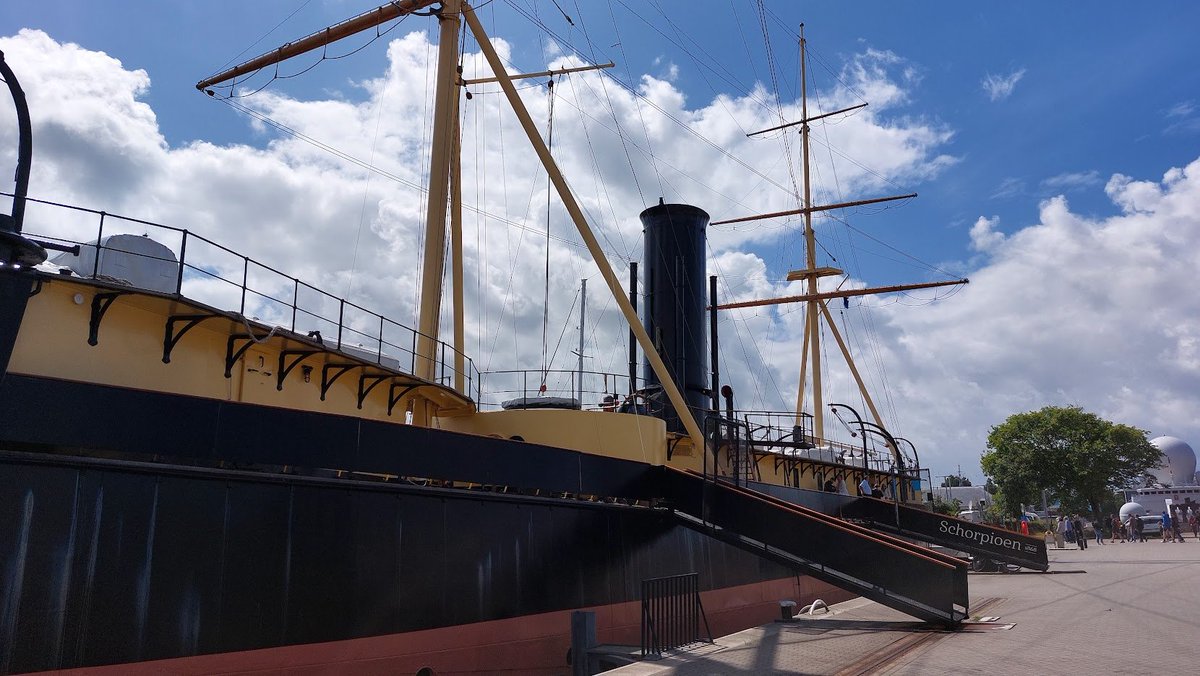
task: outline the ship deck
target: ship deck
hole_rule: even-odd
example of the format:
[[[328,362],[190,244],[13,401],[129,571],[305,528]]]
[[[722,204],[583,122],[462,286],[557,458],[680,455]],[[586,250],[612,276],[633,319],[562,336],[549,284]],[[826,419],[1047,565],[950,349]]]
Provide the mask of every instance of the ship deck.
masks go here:
[[[1163,543],[1155,539],[1145,543],[1090,544],[1085,552],[1073,548],[1050,550],[1051,573],[971,574],[971,608],[976,619],[957,631],[935,630],[873,602],[858,599],[834,605],[830,613],[762,626],[719,638],[714,643],[605,673],[623,676],[786,673],[791,674],[862,674],[999,673],[1024,674],[1109,673],[1195,673],[1200,663],[1196,607],[1200,600],[1200,543],[1189,533],[1184,544]]]

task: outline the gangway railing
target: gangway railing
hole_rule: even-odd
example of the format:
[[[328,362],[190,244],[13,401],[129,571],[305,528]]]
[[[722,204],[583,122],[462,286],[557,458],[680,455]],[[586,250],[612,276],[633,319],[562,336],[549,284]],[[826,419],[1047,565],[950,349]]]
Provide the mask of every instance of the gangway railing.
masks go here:
[[[919,540],[969,554],[977,558],[984,558],[1045,572],[1049,567],[1045,540],[986,524],[976,523],[890,501],[867,497],[851,496],[756,483],[750,487],[793,504],[797,504],[829,515],[851,520],[874,530]]]
[[[753,490],[691,472],[663,466],[663,490],[681,523],[755,554],[799,570],[831,584],[923,620],[953,625],[966,618],[969,604],[967,589],[967,563],[919,546]]]
[[[641,582],[641,655],[645,657],[651,655],[660,656],[666,651],[701,642],[712,642],[712,637],[699,593],[697,572],[679,575],[646,579]]]

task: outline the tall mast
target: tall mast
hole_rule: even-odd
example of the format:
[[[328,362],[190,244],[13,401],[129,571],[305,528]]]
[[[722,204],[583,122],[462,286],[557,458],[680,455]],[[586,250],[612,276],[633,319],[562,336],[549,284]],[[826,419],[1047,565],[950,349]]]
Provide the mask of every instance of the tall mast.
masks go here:
[[[465,0],[443,0],[441,9],[435,12],[441,23],[433,134],[421,303],[414,374],[429,382],[436,382],[437,348],[446,229],[447,204],[451,197],[450,180],[454,142],[457,88],[458,32],[463,18],[476,37],[485,58],[552,181],[611,292],[664,388],[696,448],[704,448],[704,440],[697,422],[623,291],[574,197],[540,137],[534,124],[481,23]],[[260,69],[296,55],[317,49],[344,37],[435,4],[437,0],[397,0],[236,66],[196,84],[199,90]],[[413,401],[413,424],[428,425],[436,412],[426,399],[417,396]]]
[[[813,213],[917,197],[915,193],[821,205],[812,204],[810,153],[810,122],[863,108],[865,103],[809,117],[807,106],[807,44],[802,23],[800,31],[801,119],[747,134],[751,137],[768,132],[801,125],[803,197],[801,208],[713,221],[714,225],[798,215],[803,215],[806,256],[804,269],[789,271],[787,281],[806,281],[806,293],[780,298],[720,304],[716,309],[728,309],[798,302],[806,302],[796,409],[796,425],[800,424],[804,409],[809,366],[812,370],[813,434],[817,439],[824,439],[824,407],[822,385],[820,336],[823,321],[834,338],[843,357],[876,424],[883,425],[882,419],[845,343],[825,303],[827,299],[866,295],[968,283],[967,279],[859,289],[819,292],[819,278],[844,274],[842,270],[832,267],[817,267],[815,233],[812,223]]]
[[[806,269],[803,274],[807,279],[807,293],[814,296],[819,288],[815,254],[815,236],[812,225],[812,215],[811,184],[809,154],[809,139],[810,127],[807,106],[806,40],[804,36],[804,25],[800,24],[800,47],[802,114],[802,147],[804,206],[807,210],[804,214],[806,254]],[[823,439],[823,405],[821,375],[820,331],[817,301],[809,301],[806,305],[806,318],[807,342],[811,359],[813,391],[814,436]],[[805,384],[801,378],[798,394],[797,421],[802,416]]]
[[[456,112],[458,48],[461,0],[444,0],[437,16],[440,28],[429,184],[418,331],[415,375],[432,383],[437,379],[437,350],[445,257],[447,206],[449,198],[451,158],[455,148],[453,136],[457,128],[451,113]],[[418,410],[414,409],[414,423],[429,424],[433,412],[426,409],[423,400],[418,399]]]

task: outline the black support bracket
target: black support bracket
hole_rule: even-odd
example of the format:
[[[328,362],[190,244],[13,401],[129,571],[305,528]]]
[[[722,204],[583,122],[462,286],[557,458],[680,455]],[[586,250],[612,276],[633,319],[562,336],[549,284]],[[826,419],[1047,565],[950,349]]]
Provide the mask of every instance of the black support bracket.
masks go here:
[[[279,361],[279,366],[277,372],[277,390],[282,392],[284,380],[291,371],[302,362],[310,356],[323,353],[319,350],[285,350],[280,352]],[[294,357],[292,361],[288,362],[287,359]]]
[[[98,333],[100,324],[104,316],[114,301],[119,297],[123,295],[127,295],[127,292],[112,292],[108,293],[98,293],[93,296],[91,306],[91,315],[89,325],[89,333],[88,344],[92,346],[98,345]]]
[[[784,468],[785,476],[790,476],[792,470],[802,463],[801,459],[781,454],[772,454],[774,457],[774,470],[776,475],[778,475],[781,464]],[[804,469],[801,466],[801,475]]]
[[[667,451],[667,459],[668,461],[672,459],[674,450],[677,445],[686,437],[680,437],[676,438],[673,442],[668,440]]]
[[[359,376],[358,391],[358,397],[357,408],[361,410],[366,397],[377,385],[384,381],[394,377],[394,374],[372,374],[364,372]]]
[[[389,391],[387,415],[391,415],[396,404],[406,395],[421,385],[417,384],[402,384],[393,382],[390,387]],[[399,394],[396,390],[400,390]]]
[[[204,320],[220,316],[213,314],[186,314],[182,315],[172,315],[166,320],[164,336],[164,346],[162,363],[169,363],[173,349],[184,334]],[[185,322],[179,331],[175,333],[175,326],[177,322]]]
[[[332,384],[345,373],[355,368],[365,367],[363,364],[351,363],[326,363],[322,369],[322,378],[320,399],[324,402],[327,393]],[[333,372],[332,376],[329,375]]]
[[[224,377],[231,378],[233,365],[241,358],[251,345],[264,340],[271,336],[270,332],[259,335],[241,334],[233,334],[228,338]],[[246,341],[241,346],[237,346],[238,341]]]

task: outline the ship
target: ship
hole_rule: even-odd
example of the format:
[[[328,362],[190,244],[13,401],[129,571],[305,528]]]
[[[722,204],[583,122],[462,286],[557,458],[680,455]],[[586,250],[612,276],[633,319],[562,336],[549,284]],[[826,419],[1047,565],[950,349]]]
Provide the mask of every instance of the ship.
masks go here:
[[[626,290],[611,267],[470,4],[458,1],[399,0],[303,38],[199,83],[200,90],[407,14],[436,15],[441,34],[419,326],[407,327],[188,230],[28,196],[31,121],[13,64],[0,60],[22,128],[11,213],[0,220],[0,673],[67,669],[74,673],[590,673],[603,645],[637,646],[642,658],[780,618],[781,609],[867,597],[925,621],[954,628],[968,616],[967,559],[926,547],[930,542],[1044,571],[1046,550],[1031,538],[929,512],[929,474],[881,424],[855,416],[860,446],[826,439],[818,380],[812,414],[804,413],[803,376],[796,412],[740,411],[717,373],[716,291],[705,267],[706,212],[698,206],[661,202],[639,214],[645,231],[644,278],[633,272]],[[480,373],[463,350],[457,119],[463,81],[456,69],[461,30],[471,31],[630,327],[630,373],[614,374],[604,400],[587,403],[581,374],[564,397],[522,383],[501,407],[485,407]],[[825,298],[816,280],[833,273],[815,262],[808,177],[806,108],[804,214],[809,255],[804,301],[811,321],[804,362],[820,375],[817,325]],[[31,205],[59,220],[85,224],[77,240],[43,236],[25,211]],[[455,339],[439,336],[446,241],[450,240]],[[855,495],[828,487],[863,482],[883,487],[884,496]],[[232,268],[206,259],[213,251],[234,261]]]

